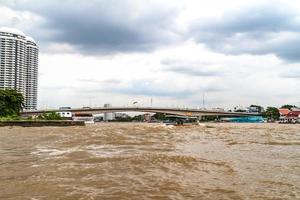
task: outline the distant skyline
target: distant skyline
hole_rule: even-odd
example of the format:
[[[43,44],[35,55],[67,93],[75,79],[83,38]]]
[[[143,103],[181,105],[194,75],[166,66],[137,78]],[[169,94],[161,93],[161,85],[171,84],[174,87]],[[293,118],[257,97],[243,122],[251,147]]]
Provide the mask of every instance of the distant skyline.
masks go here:
[[[246,1],[236,0],[221,1],[213,0],[208,1],[200,0],[150,0],[146,1],[136,0],[70,0],[66,1],[52,0],[35,1],[31,0],[0,0],[0,27],[4,26],[16,28],[33,37],[40,47],[38,108],[53,108],[61,106],[103,106],[104,102],[116,106],[131,105],[136,101],[145,106],[150,105],[153,98],[153,106],[179,106],[202,107],[204,92],[206,107],[219,107],[232,108],[237,105],[248,106],[252,104],[279,106],[285,104],[300,105],[300,2],[295,0],[284,1],[270,0],[250,0]]]

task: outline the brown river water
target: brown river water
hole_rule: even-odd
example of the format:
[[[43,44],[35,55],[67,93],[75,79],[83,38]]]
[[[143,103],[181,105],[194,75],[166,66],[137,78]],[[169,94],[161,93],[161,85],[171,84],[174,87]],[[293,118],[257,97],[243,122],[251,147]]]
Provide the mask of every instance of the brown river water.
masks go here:
[[[300,125],[262,124],[209,124],[197,126],[174,127],[157,124],[101,123],[82,127],[46,127],[38,128],[4,127],[0,128],[0,199],[10,200],[79,199],[215,199],[300,199]]]

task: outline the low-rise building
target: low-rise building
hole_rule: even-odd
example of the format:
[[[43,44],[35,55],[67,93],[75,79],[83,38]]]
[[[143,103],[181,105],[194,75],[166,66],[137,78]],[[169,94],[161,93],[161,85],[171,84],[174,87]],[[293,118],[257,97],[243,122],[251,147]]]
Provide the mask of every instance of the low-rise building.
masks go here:
[[[128,114],[124,113],[115,113],[115,118],[127,118],[130,116]]]
[[[247,112],[252,113],[260,113],[264,112],[264,108],[260,106],[254,105],[250,105],[252,106],[247,107]]]
[[[74,113],[74,115],[72,117],[73,121],[84,121],[86,123],[94,123],[94,116],[90,113]]]
[[[221,117],[220,121],[223,122],[240,123],[263,123],[264,121],[263,117],[261,116],[242,116],[240,117]]]
[[[60,116],[61,117],[65,119],[72,119],[72,112],[66,111],[60,111],[62,112],[57,112]]]
[[[296,108],[292,108],[290,111],[290,109],[282,108],[280,109],[279,110],[280,115],[280,119],[279,123],[299,123],[300,121],[300,109]]]
[[[105,112],[104,115],[104,121],[111,121],[115,119],[115,114],[111,112]],[[108,108],[112,107],[111,104],[104,104],[104,108]]]

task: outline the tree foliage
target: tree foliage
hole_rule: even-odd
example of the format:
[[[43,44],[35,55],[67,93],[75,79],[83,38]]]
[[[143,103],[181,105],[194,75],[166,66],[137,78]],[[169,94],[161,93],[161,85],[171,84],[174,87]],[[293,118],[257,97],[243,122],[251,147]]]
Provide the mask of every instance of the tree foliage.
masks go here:
[[[6,89],[4,90],[0,90],[0,117],[14,116],[19,115],[22,110],[23,110],[24,104],[24,99],[23,95],[15,90],[10,89]]]
[[[264,117],[269,118],[267,119],[278,120],[280,116],[279,110],[275,107],[267,107],[266,111],[264,113]]]
[[[136,121],[140,122],[143,121],[143,117],[144,119],[143,115],[136,115],[138,116],[134,116],[132,119],[132,121]]]
[[[125,117],[117,117],[112,121],[121,122],[128,122],[132,121],[132,118],[129,116]]]
[[[163,113],[157,113],[153,115],[153,118],[157,120],[164,121],[162,120],[166,120],[166,115]]]
[[[288,104],[281,106],[281,108],[285,108],[291,110],[291,108],[296,108],[296,106],[295,105],[291,105]]]
[[[62,120],[62,118],[58,113],[54,112],[47,112],[49,113],[44,113],[38,117],[38,119],[45,120]]]
[[[214,121],[218,119],[220,117],[216,116],[202,116],[201,119],[201,121]]]

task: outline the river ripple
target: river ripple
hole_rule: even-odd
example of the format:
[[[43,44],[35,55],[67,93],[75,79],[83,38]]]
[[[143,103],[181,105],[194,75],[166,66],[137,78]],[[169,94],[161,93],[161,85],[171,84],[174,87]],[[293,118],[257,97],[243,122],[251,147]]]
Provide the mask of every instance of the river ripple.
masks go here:
[[[262,124],[209,124],[200,126],[172,127],[154,124],[101,123],[84,127],[52,127],[32,128],[10,127],[0,128],[0,199],[27,199],[32,200],[55,199],[300,199],[300,125]]]

